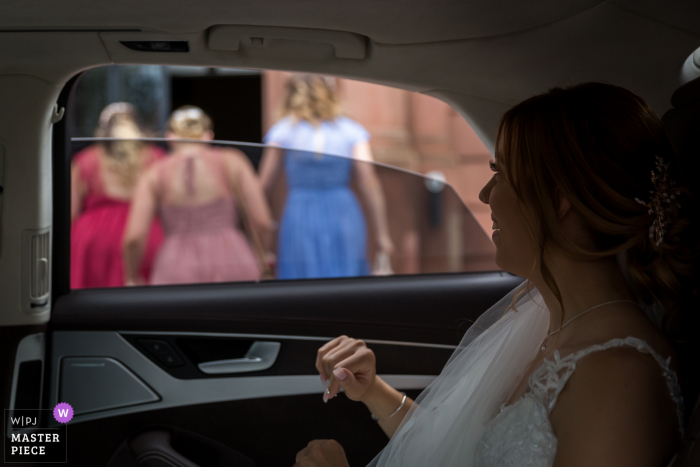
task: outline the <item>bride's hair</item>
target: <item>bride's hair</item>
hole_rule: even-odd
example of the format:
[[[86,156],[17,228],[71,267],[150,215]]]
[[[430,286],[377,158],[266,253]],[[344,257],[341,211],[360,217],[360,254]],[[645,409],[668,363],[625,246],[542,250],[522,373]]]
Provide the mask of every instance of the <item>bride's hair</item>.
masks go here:
[[[661,324],[672,336],[695,293],[695,273],[696,245],[691,242],[690,220],[691,204],[690,194],[684,185],[679,163],[655,113],[643,99],[620,87],[599,83],[587,83],[567,88],[556,88],[522,102],[504,114],[499,126],[496,147],[498,166],[515,190],[519,199],[533,215],[534,222],[528,227],[539,246],[539,263],[541,275],[561,303],[559,289],[545,261],[545,250],[552,248],[577,259],[594,259],[621,254],[627,265],[635,292],[650,307],[658,299],[666,309]],[[651,173],[656,169],[657,155],[668,165],[667,174],[677,185],[667,195],[675,195],[674,202],[662,204],[667,223],[663,240],[659,245],[649,229],[656,218],[641,201],[648,203],[656,190]],[[555,202],[557,190],[570,201],[572,208],[579,214],[592,238],[593,248],[584,248],[567,239],[560,228]]]

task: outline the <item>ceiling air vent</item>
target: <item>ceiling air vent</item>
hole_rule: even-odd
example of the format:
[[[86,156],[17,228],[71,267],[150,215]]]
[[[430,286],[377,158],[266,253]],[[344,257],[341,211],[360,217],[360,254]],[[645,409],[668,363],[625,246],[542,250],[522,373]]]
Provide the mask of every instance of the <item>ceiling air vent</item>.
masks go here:
[[[36,313],[48,310],[50,299],[50,269],[51,247],[50,228],[36,230],[23,230],[22,235],[22,311],[29,313]]]

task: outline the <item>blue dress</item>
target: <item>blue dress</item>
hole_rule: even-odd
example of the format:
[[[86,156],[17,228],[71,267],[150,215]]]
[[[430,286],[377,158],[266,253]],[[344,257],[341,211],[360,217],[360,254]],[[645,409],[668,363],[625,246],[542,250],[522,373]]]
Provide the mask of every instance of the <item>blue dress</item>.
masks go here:
[[[325,121],[320,126],[324,142],[322,154],[314,154],[314,136],[317,127],[303,120],[297,120],[290,116],[282,119],[271,128],[263,140],[267,144],[276,144],[285,149],[283,161],[289,190],[279,230],[277,278],[282,279],[292,279],[359,276],[370,274],[367,258],[367,235],[365,219],[358,201],[350,186],[354,161],[352,157],[353,147],[358,143],[368,141],[370,135],[361,125],[346,117],[339,117],[332,121]]]

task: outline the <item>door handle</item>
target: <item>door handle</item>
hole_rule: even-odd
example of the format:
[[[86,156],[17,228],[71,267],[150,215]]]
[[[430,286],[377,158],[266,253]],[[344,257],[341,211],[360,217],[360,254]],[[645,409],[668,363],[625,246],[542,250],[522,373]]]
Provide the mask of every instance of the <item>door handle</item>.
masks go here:
[[[260,371],[268,369],[274,364],[281,348],[281,343],[277,342],[261,341],[255,341],[243,358],[213,361],[199,363],[198,367],[203,373],[210,374],[238,373]]]

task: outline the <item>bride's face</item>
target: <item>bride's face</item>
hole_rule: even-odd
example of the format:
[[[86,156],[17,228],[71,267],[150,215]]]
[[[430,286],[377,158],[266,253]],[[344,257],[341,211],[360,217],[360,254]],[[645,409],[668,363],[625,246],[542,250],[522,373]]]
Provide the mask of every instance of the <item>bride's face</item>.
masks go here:
[[[491,207],[491,218],[493,222],[493,229],[492,239],[496,247],[496,264],[502,269],[527,279],[536,269],[539,248],[528,227],[525,216],[529,216],[528,207],[519,201],[516,192],[499,168],[498,159],[490,164],[494,174],[487,184],[482,189],[479,196],[480,200]]]

